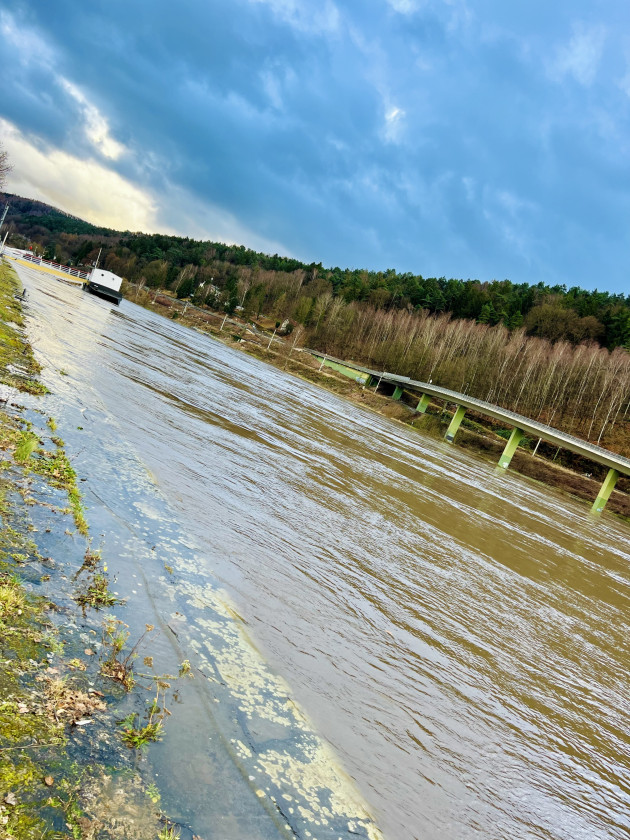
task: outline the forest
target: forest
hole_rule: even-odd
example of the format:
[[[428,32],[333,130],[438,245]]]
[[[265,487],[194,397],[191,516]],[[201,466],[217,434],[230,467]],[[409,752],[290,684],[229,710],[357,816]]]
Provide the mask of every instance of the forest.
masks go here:
[[[485,282],[379,271],[330,268],[277,255],[265,255],[240,246],[158,234],[113,231],[94,226],[35,201],[9,196],[10,243],[18,247],[31,247],[56,262],[90,266],[102,249],[100,264],[141,288],[169,290],[181,299],[189,299],[199,305],[253,319],[264,317],[300,330],[303,342],[334,355],[448,387],[505,407],[630,456],[630,297],[572,287],[518,284],[506,280]]]

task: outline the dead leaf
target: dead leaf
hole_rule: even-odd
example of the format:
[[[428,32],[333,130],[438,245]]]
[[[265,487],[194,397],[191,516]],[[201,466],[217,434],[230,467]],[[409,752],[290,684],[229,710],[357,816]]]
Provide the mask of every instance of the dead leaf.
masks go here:
[[[9,792],[4,798],[4,802],[9,805],[14,806],[17,804],[17,800],[15,795],[13,792]]]
[[[90,656],[95,655],[95,651],[90,648],[86,648],[84,651],[85,655],[86,655]]]
[[[53,785],[54,784],[54,780],[52,776],[48,776],[44,777],[44,783],[49,787]]]

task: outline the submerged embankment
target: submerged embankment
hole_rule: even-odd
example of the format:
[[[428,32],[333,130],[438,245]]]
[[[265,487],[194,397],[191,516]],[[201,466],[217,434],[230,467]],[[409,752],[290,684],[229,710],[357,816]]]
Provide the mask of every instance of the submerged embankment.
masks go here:
[[[103,623],[97,615],[101,607],[113,608],[117,600],[108,589],[109,580],[99,551],[93,550],[76,477],[53,417],[47,415],[35,399],[27,409],[28,395],[43,397],[47,390],[38,377],[40,371],[25,333],[18,278],[6,264],[0,264],[0,497],[0,836],[9,840],[134,837],[140,840],[168,839],[181,834],[159,808],[159,789],[137,770],[124,738],[131,730],[116,726],[115,714],[138,698],[132,687],[134,666],[126,668],[127,690],[110,673],[126,645],[124,627],[111,616]],[[115,652],[106,628],[114,628],[122,643]],[[156,710],[152,735],[157,736],[165,713]]]
[[[352,809],[361,815],[360,798],[340,768],[349,772],[388,838],[621,838],[629,828],[630,799],[625,770],[629,759],[627,657],[630,578],[626,527],[608,516],[595,523],[581,504],[422,436],[126,301],[118,309],[51,280],[27,273],[29,328],[68,450],[73,453],[95,539],[103,534],[103,549],[119,595],[130,599],[119,615],[133,627],[151,622],[163,628],[156,657],[189,658],[202,677],[189,684],[149,759],[161,782],[165,809],[181,822],[201,826],[205,836],[264,837],[265,821],[280,813],[298,836],[335,837],[373,829],[347,818]],[[247,640],[250,634],[270,662],[270,669]],[[287,739],[287,732],[303,726],[306,738]]]
[[[81,300],[81,290],[49,281],[50,300],[65,304],[52,318],[37,311],[39,289],[28,282],[42,278],[26,272],[30,334],[43,368],[41,376],[49,393],[39,402],[21,394],[24,405],[10,404],[17,426],[27,427],[33,455],[23,467],[27,479],[43,461],[47,444],[65,445],[73,460],[91,528],[91,541],[85,542],[85,522],[81,519],[81,533],[66,526],[58,497],[50,505],[42,488],[28,498],[53,521],[34,524],[31,556],[24,555],[22,564],[29,568],[30,587],[69,617],[63,638],[55,643],[60,662],[41,656],[42,679],[81,692],[79,704],[86,707],[85,716],[62,718],[59,736],[79,767],[70,782],[64,774],[63,791],[71,783],[73,820],[67,824],[81,837],[153,837],[162,828],[161,840],[181,836],[202,838],[361,837],[376,840],[381,836],[359,793],[328,745],[319,737],[291,695],[290,689],[266,664],[250,641],[229,600],[154,482],[122,436],[121,416],[104,411],[88,375],[77,382],[77,359],[51,354],[47,336],[77,350],[92,349],[92,362],[98,366],[98,343],[86,349],[80,330],[67,330],[68,305]],[[115,764],[127,768],[124,752],[142,746],[149,748],[136,756],[142,770],[137,792],[144,810],[113,795],[121,779],[119,769],[113,781],[107,776],[94,794],[91,785],[93,773]],[[46,801],[57,792],[47,791],[48,765],[40,762],[31,775],[41,795],[31,808],[51,833],[60,827],[46,810]],[[33,793],[18,776],[10,782],[9,805],[24,806]],[[39,715],[48,703],[46,691],[25,678],[34,703],[28,714]],[[111,809],[93,807],[102,789],[112,787]],[[12,746],[19,755],[34,746],[37,753],[52,745],[37,742]],[[97,699],[95,709],[86,709],[90,691]],[[72,656],[67,660],[60,652],[72,642]],[[77,736],[94,732],[95,737],[76,744]],[[52,412],[48,420],[37,421],[44,410]],[[76,644],[88,644],[80,658]],[[99,301],[86,297],[87,309]],[[121,824],[120,809],[129,812]],[[106,816],[120,827],[106,825]]]

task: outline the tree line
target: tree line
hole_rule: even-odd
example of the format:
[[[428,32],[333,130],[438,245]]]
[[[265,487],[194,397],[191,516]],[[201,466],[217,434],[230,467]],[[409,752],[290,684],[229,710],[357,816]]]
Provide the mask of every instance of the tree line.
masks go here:
[[[379,311],[426,311],[433,314],[449,313],[453,319],[463,319],[490,326],[502,325],[511,331],[525,330],[527,335],[577,345],[585,341],[594,341],[610,350],[620,346],[630,350],[630,295],[585,290],[576,286],[516,283],[506,279],[484,282],[473,279],[426,278],[419,274],[333,267],[327,269],[320,263],[307,264],[289,257],[263,254],[241,246],[166,235],[114,231],[97,227],[39,202],[8,195],[11,205],[7,221],[12,225],[14,241],[34,243],[50,258],[64,263],[85,264],[93,261],[100,247],[122,275],[133,282],[142,280],[149,286],[175,287],[184,268],[188,274],[180,289],[188,295],[207,282],[226,292],[226,302],[229,307],[238,296],[231,288],[235,282],[251,280],[254,285],[264,284],[272,287],[292,282],[286,277],[298,274],[324,283],[329,291],[347,303],[366,303]]]
[[[303,328],[304,341],[331,354],[425,381],[431,379],[439,384],[499,405],[630,455],[630,296],[571,288],[511,283],[507,280],[486,283],[385,272],[327,269],[318,263],[307,264],[281,256],[260,254],[243,247],[164,235],[106,231],[24,199],[17,207],[11,198],[14,243],[30,242],[58,261],[90,265],[102,247],[101,265],[142,287],[168,289],[178,297],[230,313],[237,311],[246,318],[266,317],[273,323],[288,321]]]

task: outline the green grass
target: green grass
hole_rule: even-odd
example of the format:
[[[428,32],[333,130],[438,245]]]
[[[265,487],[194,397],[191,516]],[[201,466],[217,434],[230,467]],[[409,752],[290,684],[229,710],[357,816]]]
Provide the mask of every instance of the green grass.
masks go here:
[[[21,303],[16,297],[21,285],[12,267],[0,261],[0,382],[25,392],[36,394],[45,393],[47,389],[36,378],[42,368],[34,357],[29,343],[22,329],[24,321],[21,309]]]
[[[19,437],[14,451],[14,457],[17,462],[24,465],[31,457],[37,448],[39,443],[39,440],[37,436],[31,432],[22,432]]]
[[[40,457],[32,461],[31,469],[46,478],[54,488],[66,490],[77,529],[81,535],[88,536],[88,526],[84,513],[81,494],[78,489],[76,472],[71,465],[63,447],[63,441],[56,437],[55,442],[57,447],[55,451],[39,453]]]
[[[7,622],[23,615],[27,609],[27,600],[24,592],[17,577],[13,575],[0,576],[0,628],[4,627]]]

